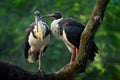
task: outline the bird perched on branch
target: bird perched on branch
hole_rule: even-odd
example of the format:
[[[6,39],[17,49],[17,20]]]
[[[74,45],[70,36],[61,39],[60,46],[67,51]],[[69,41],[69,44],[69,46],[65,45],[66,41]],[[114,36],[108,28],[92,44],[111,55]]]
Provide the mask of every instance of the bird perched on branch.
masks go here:
[[[80,42],[80,38],[81,34],[83,31],[85,27],[85,26],[80,23],[77,21],[71,18],[63,19],[62,15],[59,13],[52,13],[54,14],[50,14],[43,16],[46,17],[54,17],[55,19],[51,24],[51,30],[53,34],[54,35],[58,38],[61,39],[62,39],[62,40],[65,44],[69,50],[72,54],[71,55],[70,63],[68,64],[72,64],[75,57],[74,55],[76,54],[76,56],[78,55],[78,51]],[[95,43],[93,42],[95,41],[92,41],[91,48],[90,52],[89,59],[93,61],[96,53],[98,53],[98,49]]]
[[[39,68],[37,69],[40,69],[41,61],[40,60],[44,51],[45,51],[48,46],[50,39],[50,30],[48,25],[44,22],[41,21],[43,20],[39,20],[40,18],[40,12],[39,11],[35,11],[34,13],[35,17],[35,23],[34,21],[31,25],[30,24],[28,29],[27,29],[25,41],[25,51],[24,49],[25,54],[25,58],[31,63],[32,63],[36,60],[39,60]]]

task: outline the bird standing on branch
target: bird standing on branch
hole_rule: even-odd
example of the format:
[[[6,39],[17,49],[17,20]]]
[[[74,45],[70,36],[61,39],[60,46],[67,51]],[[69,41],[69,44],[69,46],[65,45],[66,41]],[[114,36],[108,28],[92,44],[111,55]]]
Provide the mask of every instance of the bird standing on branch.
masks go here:
[[[39,60],[39,68],[37,69],[40,69],[41,65],[41,60],[40,62],[42,55],[42,54],[46,49],[48,46],[50,39],[50,30],[48,25],[44,22],[41,21],[43,20],[39,20],[40,18],[40,12],[39,11],[35,11],[34,16],[35,14],[35,22],[32,23],[27,30],[26,34],[25,45],[25,51],[24,49],[25,54],[25,58],[31,63],[32,63],[36,60]]]
[[[61,39],[62,39],[62,40],[65,44],[69,50],[72,54],[71,55],[70,64],[69,62],[70,66],[72,64],[75,57],[75,53],[77,57],[78,53],[78,52],[80,41],[80,37],[85,27],[85,26],[80,23],[77,21],[71,18],[63,19],[62,15],[59,13],[52,13],[54,14],[50,14],[43,16],[44,18],[47,17],[45,18],[50,17],[54,17],[55,19],[51,24],[51,30],[53,34],[54,35],[58,38]],[[93,42],[95,41],[92,41],[91,48],[90,52],[89,59],[93,61],[96,53],[98,53],[98,49],[95,43]]]

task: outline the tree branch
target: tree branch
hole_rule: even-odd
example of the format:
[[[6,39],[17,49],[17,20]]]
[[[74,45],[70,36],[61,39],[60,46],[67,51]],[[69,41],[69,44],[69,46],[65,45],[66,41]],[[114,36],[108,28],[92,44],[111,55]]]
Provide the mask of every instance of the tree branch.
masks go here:
[[[75,60],[74,63],[70,66],[66,66],[61,69],[58,71],[54,73],[45,73],[41,70],[40,69],[37,73],[35,72],[30,72],[25,70],[20,67],[6,62],[0,61],[0,80],[71,80],[79,73],[83,72],[85,70],[86,62],[87,64],[89,53],[88,55],[90,43],[91,40],[94,36],[99,26],[103,19],[105,10],[107,5],[109,1],[110,0],[97,0],[96,5],[88,22],[81,36],[79,52],[78,56]]]

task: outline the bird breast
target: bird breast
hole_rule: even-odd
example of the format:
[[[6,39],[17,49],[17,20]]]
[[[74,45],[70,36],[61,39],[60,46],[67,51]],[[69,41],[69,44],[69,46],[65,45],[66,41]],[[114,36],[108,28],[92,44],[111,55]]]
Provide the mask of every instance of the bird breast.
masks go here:
[[[58,38],[60,39],[61,35],[60,34],[60,29],[59,22],[63,19],[56,19],[58,20],[54,20],[51,24],[51,30],[53,34],[54,35]]]
[[[34,38],[33,33],[32,35],[32,31],[29,36],[29,40],[28,41],[31,48],[31,51],[41,50],[42,52],[43,50],[49,43],[50,39],[50,35],[48,35],[48,36],[44,38],[45,39],[41,41],[41,40]]]
[[[43,26],[41,21],[39,21],[38,24],[38,33],[37,30],[37,26],[35,24],[34,33],[37,38],[37,39],[42,40],[43,40],[44,33],[43,32]]]

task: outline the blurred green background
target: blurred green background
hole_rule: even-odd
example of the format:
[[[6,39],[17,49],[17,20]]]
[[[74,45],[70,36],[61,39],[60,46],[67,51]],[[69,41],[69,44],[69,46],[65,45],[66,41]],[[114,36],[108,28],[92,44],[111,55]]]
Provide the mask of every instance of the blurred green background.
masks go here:
[[[32,71],[37,71],[38,65],[38,61],[33,64],[28,63],[26,59],[24,57],[24,38],[26,30],[27,29],[29,24],[31,24],[34,20],[34,15],[33,15],[35,10],[39,10],[41,13],[41,15],[45,15],[45,14],[57,12],[61,12],[64,18],[70,17],[74,18],[79,21],[83,24],[86,24],[91,14],[96,2],[96,0],[33,0],[35,1],[27,0],[1,0],[0,3],[0,59],[3,60],[16,64],[20,66],[25,69]],[[97,32],[95,36],[95,41],[99,49],[99,55],[97,55],[94,62],[90,62],[87,66],[86,72],[83,73],[79,75],[74,79],[77,80],[120,80],[120,0],[111,0],[108,5],[105,14],[104,19]],[[58,70],[68,63],[70,58],[70,54],[68,50],[61,40],[60,42],[57,38],[56,40],[52,34],[51,37],[51,41],[49,46],[44,54],[42,58],[42,67],[45,72],[54,72]],[[48,19],[43,19],[43,21],[50,25],[50,23],[53,19],[54,18],[50,18]]]

